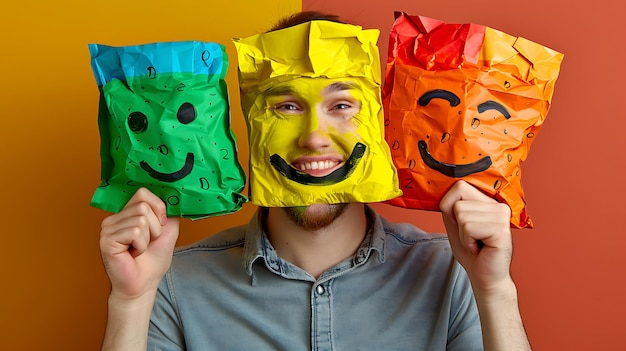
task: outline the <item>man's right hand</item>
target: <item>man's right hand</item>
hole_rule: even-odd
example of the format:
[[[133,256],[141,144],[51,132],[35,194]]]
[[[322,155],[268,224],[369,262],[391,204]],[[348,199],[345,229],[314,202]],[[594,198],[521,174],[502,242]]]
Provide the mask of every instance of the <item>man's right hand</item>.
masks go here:
[[[118,302],[138,300],[153,299],[159,283],[171,264],[172,256],[179,231],[179,218],[166,216],[166,206],[162,200],[145,188],[140,188],[120,212],[103,219],[100,240],[100,249],[105,269],[111,282],[112,288],[110,297]]]
[[[165,203],[146,188],[140,188],[121,211],[104,219],[101,226],[100,247],[103,262],[112,286],[108,304],[108,319],[102,347],[102,351],[121,350],[146,350],[150,315],[153,307],[159,283],[171,264],[173,252],[179,231],[179,218],[167,217]]]

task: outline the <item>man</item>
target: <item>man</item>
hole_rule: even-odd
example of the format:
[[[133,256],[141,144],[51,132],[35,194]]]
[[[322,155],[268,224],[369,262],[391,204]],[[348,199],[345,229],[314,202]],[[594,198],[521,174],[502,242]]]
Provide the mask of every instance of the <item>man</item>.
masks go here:
[[[104,264],[112,285],[109,301],[109,314],[103,350],[229,350],[252,349],[313,350],[481,350],[519,350],[530,349],[519,314],[516,289],[509,272],[512,250],[509,209],[462,181],[455,184],[440,202],[449,241],[443,236],[426,234],[411,226],[388,223],[362,202],[315,202],[305,206],[281,207],[262,207],[248,225],[232,229],[210,237],[197,244],[178,249],[172,258],[179,227],[179,218],[167,218],[165,204],[148,190],[140,189],[121,211],[103,220],[100,245]],[[368,90],[355,78],[303,77],[292,78],[287,85],[274,84],[255,96],[270,116],[290,120],[297,126],[298,138],[276,135],[276,152],[293,171],[277,172],[315,193],[318,185],[298,181],[304,179],[324,179],[346,165],[351,153],[361,136],[354,120],[363,118],[366,101],[361,92]],[[314,19],[334,19],[304,12],[285,21],[276,30],[287,29]],[[251,146],[272,149],[274,145],[256,144],[251,132]],[[356,171],[334,173],[350,179]],[[330,187],[344,182],[332,176]]]

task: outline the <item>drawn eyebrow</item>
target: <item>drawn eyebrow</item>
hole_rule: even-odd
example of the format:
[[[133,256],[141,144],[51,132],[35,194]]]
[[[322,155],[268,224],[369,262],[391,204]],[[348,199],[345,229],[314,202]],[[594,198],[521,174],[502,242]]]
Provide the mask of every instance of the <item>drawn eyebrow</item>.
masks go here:
[[[510,119],[511,115],[505,107],[501,104],[497,102],[490,100],[489,100],[478,105],[477,109],[479,113],[483,113],[489,110],[496,110],[502,114],[506,119]]]
[[[440,89],[436,89],[427,92],[422,95],[418,100],[418,104],[421,106],[425,106],[429,104],[431,100],[437,98],[447,100],[452,107],[456,106],[460,104],[460,98],[452,92],[446,90]]]

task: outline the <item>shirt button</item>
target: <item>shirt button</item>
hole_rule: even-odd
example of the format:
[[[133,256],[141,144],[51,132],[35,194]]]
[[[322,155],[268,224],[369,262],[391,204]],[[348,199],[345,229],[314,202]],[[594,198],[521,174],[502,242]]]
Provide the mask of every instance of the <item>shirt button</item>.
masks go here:
[[[318,295],[323,295],[325,292],[325,290],[323,286],[322,285],[318,285],[316,288],[316,291]]]

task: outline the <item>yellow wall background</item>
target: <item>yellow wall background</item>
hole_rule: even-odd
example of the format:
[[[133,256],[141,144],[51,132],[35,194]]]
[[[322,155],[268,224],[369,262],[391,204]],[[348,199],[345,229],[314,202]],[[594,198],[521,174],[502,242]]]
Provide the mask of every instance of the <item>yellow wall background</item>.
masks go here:
[[[198,40],[219,42],[226,45],[231,64],[227,78],[231,98],[233,127],[239,140],[241,162],[247,165],[248,153],[244,120],[240,113],[236,69],[236,56],[230,38],[248,36],[267,29],[280,17],[301,10],[301,0],[172,1],[152,0],[113,0],[98,2],[61,0],[57,1],[14,1],[3,4],[0,13],[1,52],[0,59],[0,190],[1,237],[0,272],[0,350],[94,350],[99,348],[106,315],[106,302],[109,286],[100,262],[98,244],[100,224],[106,213],[88,206],[91,196],[99,182],[100,166],[97,121],[98,91],[91,69],[87,43],[130,45],[160,41]],[[193,223],[184,220],[180,244],[193,241],[223,228],[246,221],[255,208],[247,203],[243,210],[234,215]]]

